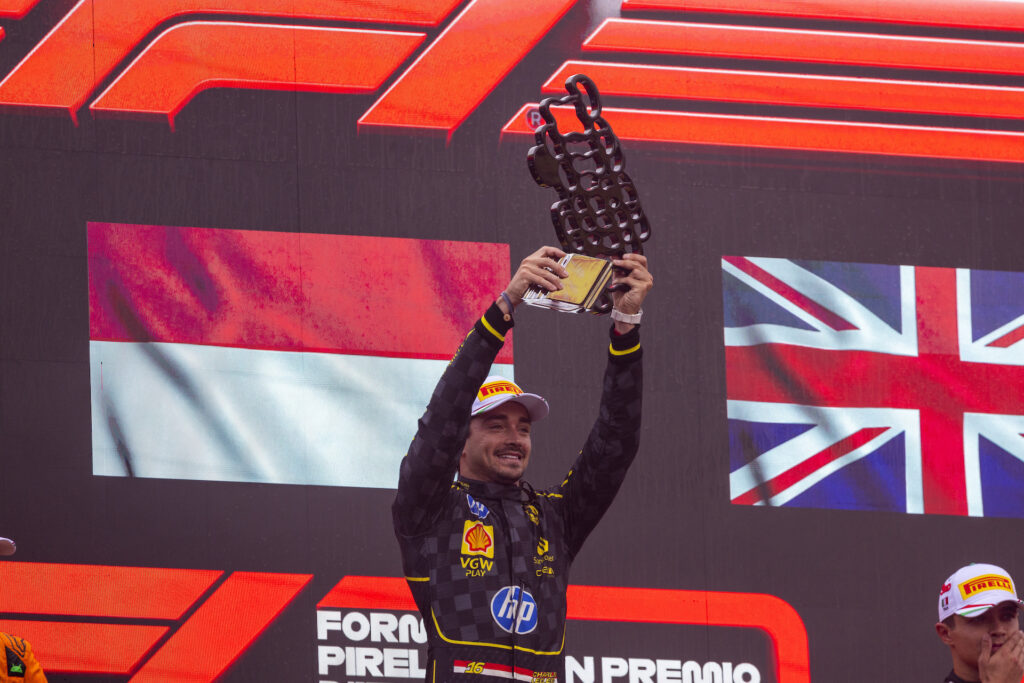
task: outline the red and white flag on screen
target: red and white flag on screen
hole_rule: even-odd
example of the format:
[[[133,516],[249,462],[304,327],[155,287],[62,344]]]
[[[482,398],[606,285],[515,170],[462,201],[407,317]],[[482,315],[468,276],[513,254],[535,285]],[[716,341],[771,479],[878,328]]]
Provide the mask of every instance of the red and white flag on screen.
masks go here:
[[[504,244],[96,223],[88,224],[93,471],[97,475],[391,488],[396,484],[399,465],[435,383],[467,331],[508,280],[509,249]],[[507,342],[493,370],[512,379],[512,346]]]

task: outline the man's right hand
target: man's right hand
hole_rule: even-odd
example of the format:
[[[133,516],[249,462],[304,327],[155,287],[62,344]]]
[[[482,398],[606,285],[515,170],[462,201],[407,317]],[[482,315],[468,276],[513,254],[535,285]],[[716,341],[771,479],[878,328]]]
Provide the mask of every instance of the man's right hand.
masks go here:
[[[980,675],[982,683],[1020,683],[1024,674],[1024,632],[1016,631],[1010,636],[996,652],[992,654],[992,644],[990,636],[986,635],[982,638],[981,651],[978,662]]]
[[[514,306],[520,303],[530,286],[536,285],[548,291],[557,291],[563,288],[561,279],[567,277],[568,273],[557,261],[566,255],[560,248],[549,246],[545,246],[528,256],[523,260],[507,286],[505,291]]]

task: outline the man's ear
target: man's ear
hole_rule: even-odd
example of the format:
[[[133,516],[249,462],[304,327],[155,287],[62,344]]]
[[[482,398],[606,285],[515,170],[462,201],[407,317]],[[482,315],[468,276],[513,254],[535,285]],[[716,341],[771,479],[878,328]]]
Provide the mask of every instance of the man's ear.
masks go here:
[[[942,622],[939,622],[935,624],[936,631],[941,640],[948,645],[952,643],[952,639],[950,635],[950,627],[946,624]]]

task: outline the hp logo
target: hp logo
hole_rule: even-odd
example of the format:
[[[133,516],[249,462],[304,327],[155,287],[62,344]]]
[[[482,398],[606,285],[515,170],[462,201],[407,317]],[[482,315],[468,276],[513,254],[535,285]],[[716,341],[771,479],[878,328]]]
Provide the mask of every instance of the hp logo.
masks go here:
[[[536,602],[531,594],[517,586],[508,586],[499,590],[491,600],[491,610],[493,618],[500,628],[509,633],[524,634],[531,633],[538,625],[538,611]]]

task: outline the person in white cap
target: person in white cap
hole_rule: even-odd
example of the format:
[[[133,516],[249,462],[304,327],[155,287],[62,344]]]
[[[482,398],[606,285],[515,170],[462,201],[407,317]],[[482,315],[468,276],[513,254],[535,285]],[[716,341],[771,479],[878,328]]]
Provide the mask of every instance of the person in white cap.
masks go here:
[[[945,679],[946,683],[1020,683],[1024,674],[1024,633],[1020,629],[1018,615],[1021,604],[1012,579],[1005,570],[995,565],[978,563],[963,567],[950,576],[940,589],[936,630],[942,642],[950,647],[953,669]]]
[[[642,254],[628,254],[612,262],[620,269],[612,280],[625,286],[613,294],[612,326],[600,408],[593,429],[561,484],[538,492],[522,479],[532,455],[531,426],[548,414],[548,402],[505,378],[487,375],[513,321],[512,314],[530,285],[557,291],[567,273],[557,260],[566,255],[559,249],[546,246],[525,259],[505,289],[468,334],[439,381],[400,470],[398,490],[392,509],[405,575],[427,630],[428,656],[425,668],[427,681],[485,681],[499,679],[544,683],[564,681],[564,636],[569,569],[573,559],[614,498],[638,449],[642,393],[641,304],[654,283]]]

